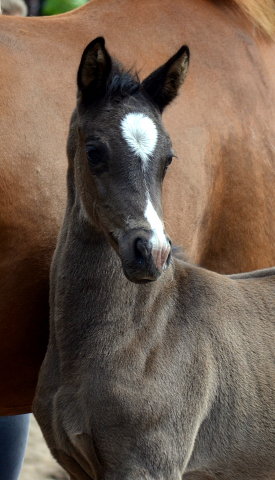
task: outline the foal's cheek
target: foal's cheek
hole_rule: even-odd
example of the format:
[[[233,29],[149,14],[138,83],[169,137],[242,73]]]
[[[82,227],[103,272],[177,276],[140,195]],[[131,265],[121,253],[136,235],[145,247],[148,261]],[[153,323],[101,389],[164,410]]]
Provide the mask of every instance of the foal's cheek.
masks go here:
[[[93,178],[93,182],[91,184],[92,193],[94,196],[95,197],[100,200],[100,202],[104,204],[105,199],[108,197],[108,186],[104,180],[103,175],[99,177],[94,176]]]

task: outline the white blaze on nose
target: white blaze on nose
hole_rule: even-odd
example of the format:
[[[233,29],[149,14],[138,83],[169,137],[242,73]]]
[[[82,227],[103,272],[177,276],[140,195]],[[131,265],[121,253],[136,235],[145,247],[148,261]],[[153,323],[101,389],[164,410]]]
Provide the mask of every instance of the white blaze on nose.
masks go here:
[[[150,225],[153,232],[152,245],[153,243],[153,249],[158,249],[162,247],[166,247],[169,245],[166,239],[164,232],[163,224],[154,208],[152,204],[149,196],[148,195],[146,209],[144,214]]]
[[[145,168],[147,163],[154,151],[156,145],[158,134],[157,129],[153,121],[148,117],[141,113],[128,113],[124,118],[121,123],[122,135],[123,137],[134,154],[140,157],[142,161],[143,168]]]

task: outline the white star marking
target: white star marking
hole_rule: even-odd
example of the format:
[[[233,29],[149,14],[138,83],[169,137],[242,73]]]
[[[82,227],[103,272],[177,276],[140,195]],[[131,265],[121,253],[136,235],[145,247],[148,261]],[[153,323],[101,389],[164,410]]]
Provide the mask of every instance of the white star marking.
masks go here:
[[[128,113],[124,118],[121,123],[122,135],[123,137],[134,154],[140,157],[142,161],[142,166],[144,170],[150,158],[153,153],[155,148],[158,136],[157,128],[152,120],[148,117],[141,113]]]

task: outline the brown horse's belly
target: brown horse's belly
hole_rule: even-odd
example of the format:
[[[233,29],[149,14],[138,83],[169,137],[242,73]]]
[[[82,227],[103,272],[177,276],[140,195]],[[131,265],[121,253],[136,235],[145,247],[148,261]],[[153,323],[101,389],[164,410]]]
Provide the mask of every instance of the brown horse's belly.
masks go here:
[[[60,212],[49,202],[44,199],[44,208],[42,203],[33,199],[28,203],[28,195],[25,196],[25,202],[20,202],[20,186],[12,191],[2,189],[0,203],[0,336],[1,340],[0,359],[0,414],[4,415],[24,413],[30,412],[39,369],[47,347],[48,335],[49,304],[48,300],[49,288],[49,269],[59,224],[62,218],[63,210],[61,205]]]

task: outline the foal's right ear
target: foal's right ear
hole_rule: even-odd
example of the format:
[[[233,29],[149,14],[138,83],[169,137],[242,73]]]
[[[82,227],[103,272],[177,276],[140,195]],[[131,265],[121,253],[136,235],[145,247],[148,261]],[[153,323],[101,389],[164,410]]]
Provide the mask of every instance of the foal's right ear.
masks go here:
[[[112,65],[111,57],[105,47],[105,41],[103,37],[98,37],[90,43],[85,49],[83,53],[78,72],[77,79],[78,88],[82,96],[82,100],[86,103],[91,103],[102,96],[103,96],[106,90],[106,83],[110,73]]]

